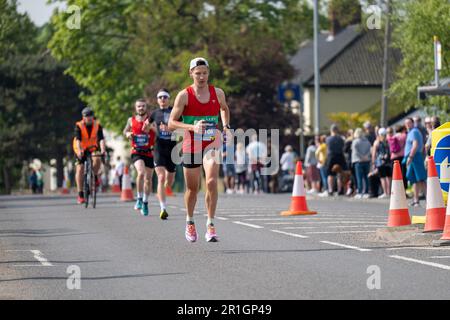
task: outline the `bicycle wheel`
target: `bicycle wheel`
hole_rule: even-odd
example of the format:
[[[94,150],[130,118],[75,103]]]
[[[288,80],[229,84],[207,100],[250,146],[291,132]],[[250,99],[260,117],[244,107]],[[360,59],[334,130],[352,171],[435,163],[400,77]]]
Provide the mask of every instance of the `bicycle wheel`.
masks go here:
[[[91,190],[92,202],[92,206],[95,210],[96,206],[96,200],[97,188],[95,180],[95,175],[92,169],[91,171]]]
[[[91,160],[90,156],[87,156],[84,169],[85,169],[84,176],[84,189],[85,203],[85,207],[87,210],[89,203],[90,194],[91,186],[91,172],[92,168],[91,164]]]

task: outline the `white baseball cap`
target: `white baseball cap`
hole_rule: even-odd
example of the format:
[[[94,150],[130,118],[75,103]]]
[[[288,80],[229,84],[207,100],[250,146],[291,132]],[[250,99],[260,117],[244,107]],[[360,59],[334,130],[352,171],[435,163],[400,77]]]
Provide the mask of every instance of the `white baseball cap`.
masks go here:
[[[387,132],[387,131],[386,129],[382,127],[383,128],[381,128],[378,130],[378,134],[381,136],[386,136]]]
[[[209,69],[209,65],[207,61],[207,60],[201,57],[196,57],[198,58],[195,58],[190,61],[190,65],[189,70],[191,70],[196,67],[202,65],[206,65]]]

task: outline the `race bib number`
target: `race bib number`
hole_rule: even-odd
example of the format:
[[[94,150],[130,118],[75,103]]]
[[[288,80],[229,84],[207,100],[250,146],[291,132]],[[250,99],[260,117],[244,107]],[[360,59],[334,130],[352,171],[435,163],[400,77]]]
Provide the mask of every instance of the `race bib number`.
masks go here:
[[[134,142],[137,147],[144,147],[148,145],[149,140],[149,136],[147,135],[135,135],[134,138]]]
[[[198,140],[205,141],[211,141],[215,140],[216,130],[216,124],[213,122],[206,122],[206,126],[205,130],[203,134],[194,134],[194,140],[200,141]]]

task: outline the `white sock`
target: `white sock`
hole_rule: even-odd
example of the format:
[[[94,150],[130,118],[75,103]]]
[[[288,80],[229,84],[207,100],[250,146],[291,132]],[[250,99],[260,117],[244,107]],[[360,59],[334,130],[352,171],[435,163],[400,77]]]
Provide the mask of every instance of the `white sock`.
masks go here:
[[[138,199],[142,199],[142,193],[141,192],[137,192],[137,197]]]
[[[161,202],[160,200],[160,206],[161,210],[166,210],[166,203],[165,202]]]
[[[193,217],[190,217],[188,214],[186,217],[186,222],[194,223]]]
[[[206,226],[208,226],[212,224],[213,226],[214,224],[214,218],[210,218],[208,217]]]
[[[144,194],[143,197],[143,201],[144,203],[148,203],[148,200],[149,194]]]

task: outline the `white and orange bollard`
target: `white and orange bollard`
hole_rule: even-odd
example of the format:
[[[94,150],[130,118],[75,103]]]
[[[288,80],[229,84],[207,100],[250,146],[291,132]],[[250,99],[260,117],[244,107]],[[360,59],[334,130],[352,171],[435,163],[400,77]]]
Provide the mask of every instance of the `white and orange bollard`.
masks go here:
[[[431,155],[428,159],[428,169],[427,186],[426,209],[426,221],[425,223],[424,232],[441,231],[444,229],[446,210],[441,189],[434,158]]]
[[[124,173],[122,179],[122,184],[121,201],[127,202],[132,201],[134,201],[134,198],[132,189],[131,184],[131,180],[129,174],[129,170],[128,166],[124,166]]]
[[[411,221],[408,208],[402,174],[400,165],[399,161],[394,161],[394,167],[392,181],[390,203],[388,223],[388,227],[395,227],[409,225],[411,224]]]
[[[303,174],[302,169],[302,165],[299,160],[296,165],[296,170],[293,188],[293,192],[291,200],[291,205],[289,211],[285,211],[281,212],[281,216],[302,215],[314,215],[318,212],[309,210],[307,205]]]

